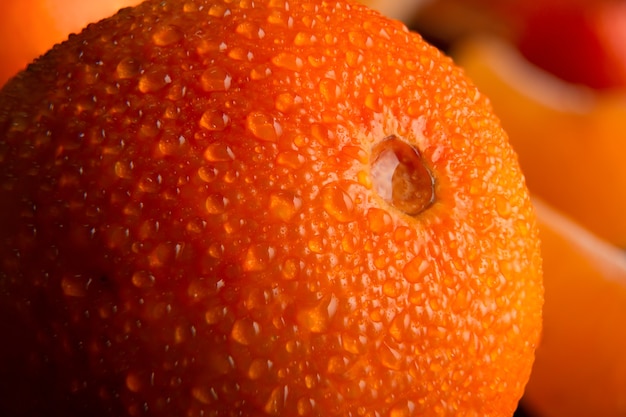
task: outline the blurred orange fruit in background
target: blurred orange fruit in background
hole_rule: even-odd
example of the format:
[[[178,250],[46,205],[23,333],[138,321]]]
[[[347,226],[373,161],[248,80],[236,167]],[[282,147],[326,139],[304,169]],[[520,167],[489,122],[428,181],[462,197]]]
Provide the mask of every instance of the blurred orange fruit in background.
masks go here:
[[[138,4],[141,0],[18,0],[5,0],[0,3],[0,67],[0,86],[34,59],[48,50],[55,44],[64,41],[70,33],[78,32],[89,23],[93,22],[111,15],[122,7]]]
[[[543,294],[537,224],[517,159],[487,101],[454,63],[403,26],[353,2],[300,1],[296,7],[285,1],[153,1],[97,23],[44,56],[7,84],[0,96],[0,314],[13,320],[1,322],[0,380],[11,382],[0,393],[0,410],[6,415],[59,413],[65,415],[230,415],[511,416],[528,379],[540,331]]]
[[[540,224],[544,264],[546,300],[544,311],[544,331],[529,384],[523,401],[526,406],[542,417],[585,417],[592,416],[615,417],[623,416],[626,405],[626,332],[622,331],[626,318],[626,256],[624,252],[608,244],[539,200],[534,200]]]

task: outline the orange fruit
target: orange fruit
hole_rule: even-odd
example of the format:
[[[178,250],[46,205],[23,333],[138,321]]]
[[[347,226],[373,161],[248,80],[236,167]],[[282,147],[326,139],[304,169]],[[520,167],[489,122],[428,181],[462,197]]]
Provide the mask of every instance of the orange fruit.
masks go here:
[[[626,168],[622,156],[626,150],[623,139],[626,135],[626,103],[622,93],[601,92],[566,83],[531,65],[506,43],[492,38],[473,38],[455,48],[454,56],[476,83],[489,97],[518,155],[531,192],[572,217],[595,234],[620,247],[626,247],[626,223],[623,219],[626,208],[626,193],[617,191],[626,189]]]
[[[54,44],[62,42],[71,33],[79,31],[88,23],[111,15],[122,7],[138,4],[140,0],[23,0],[17,1],[8,0],[0,2],[0,66],[0,87],[8,80],[31,61],[51,48]]]
[[[486,99],[451,61],[400,24],[353,2],[259,0],[234,3],[216,0],[162,1],[152,0],[100,22],[52,50],[12,80],[0,92],[0,305],[2,339],[0,381],[11,381],[0,392],[0,415],[59,415],[248,416],[511,416],[528,378],[541,327],[542,287],[538,233],[533,210],[515,155]]]
[[[626,389],[626,334],[621,330],[626,323],[626,255],[620,250],[600,239],[541,201],[536,200],[535,205],[539,219],[545,280],[545,297],[543,336],[537,353],[532,375],[527,387],[523,403],[542,417],[584,417],[593,415],[611,417],[624,415],[624,393]]]

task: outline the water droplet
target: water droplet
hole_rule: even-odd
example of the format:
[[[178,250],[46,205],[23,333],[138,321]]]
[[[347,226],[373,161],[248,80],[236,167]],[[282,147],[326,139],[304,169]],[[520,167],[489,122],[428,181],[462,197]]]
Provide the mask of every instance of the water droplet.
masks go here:
[[[280,386],[273,389],[266,402],[263,409],[267,414],[272,415],[280,415],[284,407],[286,398],[287,397],[288,389],[286,386]]]
[[[382,365],[389,369],[394,370],[400,370],[402,367],[402,355],[396,350],[391,348],[387,344],[383,343],[378,351],[380,360]]]
[[[159,152],[163,155],[173,155],[177,153],[186,142],[185,138],[182,136],[172,136],[168,135],[159,140],[158,144],[158,148]]]
[[[379,96],[374,93],[368,93],[365,97],[364,103],[367,108],[374,111],[379,112],[381,109],[382,102]]]
[[[347,222],[353,219],[354,204],[352,198],[338,185],[334,183],[328,185],[322,189],[321,194],[322,203],[324,208],[327,213],[340,222]]]
[[[207,161],[214,162],[222,162],[234,160],[235,156],[233,152],[229,146],[224,143],[216,142],[208,145],[204,152],[204,157]]]
[[[373,41],[371,37],[365,32],[358,31],[353,31],[348,33],[348,38],[350,43],[351,43],[358,48],[367,48],[373,46]]]
[[[424,282],[430,268],[430,264],[428,260],[420,257],[415,257],[404,266],[403,270],[403,274],[406,280],[411,283],[419,283]]]
[[[247,374],[248,378],[252,380],[256,380],[260,378],[267,372],[268,368],[268,362],[269,361],[257,358],[252,361],[248,369]]]
[[[509,200],[503,196],[499,195],[498,194],[495,198],[495,204],[496,210],[499,215],[504,218],[507,218],[511,216],[512,210],[511,204]]]
[[[282,112],[287,112],[293,107],[295,103],[300,103],[303,101],[300,97],[292,95],[291,93],[286,92],[278,95],[275,100],[275,105],[276,109]]]
[[[248,39],[255,39],[259,37],[259,27],[255,24],[249,21],[244,21],[237,26],[235,30],[237,34],[241,35]]]
[[[394,298],[398,297],[402,291],[402,287],[398,281],[394,280],[388,280],[383,283],[383,292],[387,297]],[[380,266],[375,262],[375,266],[379,269],[384,269],[388,262],[380,262]]]
[[[88,283],[89,281],[83,277],[79,275],[70,277],[66,276],[62,278],[61,283],[61,288],[64,295],[72,297],[84,297],[86,294]]]
[[[284,279],[291,280],[296,279],[300,271],[300,262],[295,259],[288,259],[281,265],[281,273]]]
[[[283,151],[278,154],[276,159],[276,163],[282,166],[294,169],[300,168],[304,163],[305,159],[302,155],[295,151]]]
[[[221,4],[215,4],[210,7],[210,8],[208,12],[209,15],[215,17],[221,17],[219,18],[226,16],[230,14],[230,12],[225,5]]]
[[[310,398],[300,398],[297,403],[297,411],[299,416],[305,417],[311,414],[313,410],[313,406],[312,401]]]
[[[299,71],[303,66],[303,62],[301,58],[296,55],[289,53],[281,52],[275,56],[271,60],[271,62],[278,67],[289,70],[294,71]]]
[[[211,67],[206,69],[201,76],[200,81],[202,87],[204,91],[208,92],[221,91],[226,91],[230,88],[232,80],[232,76],[228,72],[222,68],[218,67]]]
[[[198,169],[197,173],[201,180],[205,182],[209,183],[213,181],[217,178],[218,172],[217,168],[211,167],[205,167],[203,166]]]
[[[159,28],[153,33],[152,38],[153,43],[158,46],[166,46],[171,45],[178,42],[183,38],[183,34],[181,30],[176,27],[172,26],[166,26]]]
[[[317,254],[324,252],[324,250],[327,245],[327,240],[322,236],[317,235],[312,237],[308,240],[307,245],[308,249]]]
[[[262,64],[255,67],[250,70],[250,78],[253,80],[260,80],[265,78],[271,75],[272,73],[271,69],[267,66],[264,64]]]
[[[317,38],[315,35],[306,33],[304,32],[298,32],[295,37],[294,40],[294,44],[297,46],[309,46],[314,44],[317,42]]]
[[[348,50],[346,53],[346,63],[351,67],[355,68],[361,66],[361,64],[363,60],[363,56],[360,52],[353,50]]]
[[[119,79],[126,79],[135,78],[139,74],[141,69],[139,64],[132,58],[128,57],[129,58],[125,58],[119,62],[116,68],[116,74]]]
[[[323,96],[327,102],[334,102],[337,98],[341,96],[341,89],[339,85],[335,80],[326,78],[321,81],[319,85],[319,89]]]
[[[216,306],[209,309],[205,312],[205,320],[207,324],[211,325],[219,323],[221,321],[225,314],[225,309],[219,306]]]
[[[201,403],[206,405],[210,404],[217,399],[214,395],[214,391],[210,388],[201,386],[196,386],[191,391],[193,398]]]
[[[174,330],[174,340],[175,344],[181,344],[187,342],[191,338],[195,337],[196,333],[196,330],[194,326],[182,325],[178,325]]]
[[[143,93],[152,93],[160,90],[168,84],[172,83],[171,77],[167,73],[161,72],[158,69],[144,74],[139,78],[138,89]]]
[[[191,2],[186,2],[183,6],[183,11],[186,13],[190,13],[195,12],[198,10],[198,6],[195,3]]]
[[[374,189],[381,198],[394,207],[409,215],[417,215],[432,205],[435,200],[435,182],[433,177],[417,149],[392,135],[375,146],[373,150],[371,172]]]
[[[301,199],[289,193],[283,192],[278,193],[272,193],[270,196],[270,213],[277,218],[286,222],[290,221],[301,207],[302,203]]]
[[[220,111],[213,110],[209,110],[204,112],[200,119],[199,124],[201,127],[210,131],[222,131],[229,125],[230,119],[226,114]]]
[[[354,337],[347,334],[343,334],[341,338],[342,342],[342,347],[348,352],[355,354],[361,354],[365,352],[367,339],[363,336]]]
[[[300,309],[297,314],[297,320],[300,325],[306,329],[314,333],[321,333],[327,331],[331,319],[334,315],[338,307],[338,299],[333,295],[322,298],[314,307]]]
[[[276,141],[282,132],[282,129],[278,123],[271,117],[261,112],[251,112],[246,119],[246,125],[253,135],[259,139],[266,141]]]
[[[260,332],[260,326],[259,324],[248,319],[241,319],[234,322],[231,332],[231,338],[240,344],[247,346],[253,343]]]
[[[370,208],[367,213],[368,226],[371,231],[377,233],[382,233],[387,232],[391,230],[393,224],[392,219],[390,215],[387,211],[381,209],[375,208]]]
[[[318,141],[324,146],[335,147],[335,136],[333,132],[329,128],[324,125],[316,123],[316,124],[311,125],[311,133],[312,137]]]
[[[122,161],[117,161],[114,167],[115,174],[120,178],[124,178],[127,179],[132,177],[132,170],[133,166],[132,162]]]
[[[138,374],[134,372],[129,372],[126,377],[125,382],[126,386],[131,392],[135,392],[135,393],[140,391],[142,387],[142,383],[140,378]]]
[[[208,197],[205,202],[205,208],[209,214],[220,214],[225,211],[228,200],[224,197],[220,195],[215,194]]]
[[[410,317],[404,312],[396,315],[393,319],[389,326],[388,331],[395,341],[399,343],[403,342]]]
[[[149,288],[154,285],[155,279],[153,275],[148,272],[144,271],[138,271],[133,274],[131,281],[135,287],[140,288]]]
[[[244,257],[242,265],[243,270],[247,272],[260,271],[264,270],[268,264],[274,256],[275,252],[274,248],[263,244],[256,244],[248,248]]]
[[[228,57],[234,60],[242,61],[245,60],[250,61],[252,60],[254,56],[252,52],[246,49],[238,47],[231,49],[228,53]]]
[[[148,262],[150,266],[154,268],[158,267],[162,267],[166,265],[174,258],[175,254],[175,246],[170,242],[165,242],[158,245],[148,256]]]
[[[411,401],[404,401],[399,404],[395,405],[390,411],[388,417],[409,417],[413,415],[415,408],[415,404]]]

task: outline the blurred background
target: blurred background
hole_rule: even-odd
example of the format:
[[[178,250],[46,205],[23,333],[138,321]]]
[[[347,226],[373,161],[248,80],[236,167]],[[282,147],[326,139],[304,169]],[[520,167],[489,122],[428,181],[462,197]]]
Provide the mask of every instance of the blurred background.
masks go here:
[[[462,66],[481,91],[488,96],[517,153],[535,204],[542,234],[546,296],[543,333],[532,376],[516,416],[543,417],[626,417],[626,255],[626,116],[626,0],[546,0],[539,2],[524,0],[362,0],[365,4],[403,22]],[[39,55],[88,23],[112,14],[121,7],[136,4],[140,0],[0,0],[0,85]]]

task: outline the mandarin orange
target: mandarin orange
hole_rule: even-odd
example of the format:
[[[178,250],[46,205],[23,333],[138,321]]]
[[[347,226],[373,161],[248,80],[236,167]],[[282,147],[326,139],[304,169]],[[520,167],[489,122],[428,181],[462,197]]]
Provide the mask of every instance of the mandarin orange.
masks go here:
[[[53,49],[13,79],[0,91],[0,314],[11,319],[0,322],[0,380],[10,382],[0,392],[0,415],[188,416],[511,416],[528,379],[540,331],[543,294],[537,226],[529,196],[515,155],[487,100],[451,61],[400,24],[351,1],[290,1],[150,0],[89,27]]]

